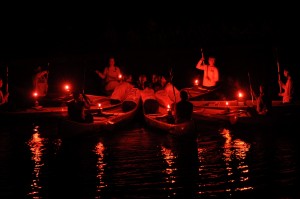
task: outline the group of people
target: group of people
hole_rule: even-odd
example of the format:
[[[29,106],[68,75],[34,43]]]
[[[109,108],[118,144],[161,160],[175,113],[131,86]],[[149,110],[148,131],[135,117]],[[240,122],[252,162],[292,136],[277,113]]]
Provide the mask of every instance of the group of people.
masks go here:
[[[123,87],[123,90],[132,87],[136,87],[142,90],[152,88],[158,100],[162,105],[166,106],[166,104],[173,104],[173,109],[175,104],[180,100],[187,101],[187,97],[183,90],[181,93],[172,83],[171,75],[161,75],[153,74],[149,80],[145,74],[140,75],[137,82],[133,81],[132,75],[128,75],[122,74],[120,68],[116,64],[115,57],[109,57],[109,65],[105,67],[103,72],[96,70],[95,72],[100,78],[104,80],[104,89],[106,94],[110,96],[115,92],[117,87]],[[209,56],[206,61],[202,53],[202,55],[196,66],[196,68],[203,71],[202,86],[209,89],[214,88],[219,84],[219,70],[216,64],[216,58],[213,56]],[[283,72],[286,81],[279,80],[280,91],[279,96],[282,97],[282,101],[285,105],[293,102],[294,90],[293,80],[289,70],[286,67]],[[48,78],[49,70],[43,70],[41,66],[38,66],[33,77],[33,89],[37,92],[39,96],[46,96],[48,91]],[[260,85],[260,92],[257,96],[251,89],[251,93],[257,98],[257,113],[264,114],[270,110],[272,105],[268,89],[266,85]],[[1,107],[8,102],[9,92],[2,91],[3,83],[2,77],[0,78],[0,105]],[[164,95],[169,96],[169,101],[159,96],[164,96]],[[125,87],[123,83],[127,84]]]

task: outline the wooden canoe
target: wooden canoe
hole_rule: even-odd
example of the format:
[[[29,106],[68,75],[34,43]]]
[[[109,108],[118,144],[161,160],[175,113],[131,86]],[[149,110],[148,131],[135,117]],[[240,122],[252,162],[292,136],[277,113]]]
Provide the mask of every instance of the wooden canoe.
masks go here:
[[[224,123],[234,125],[258,126],[265,126],[285,124],[292,124],[296,119],[300,112],[300,103],[296,103],[288,105],[282,104],[282,102],[277,100],[272,100],[272,110],[266,115],[261,115],[256,113],[255,107],[256,101],[247,100],[242,102],[234,101],[227,101],[227,105],[225,101],[191,101],[194,105],[193,118],[195,118],[197,121],[209,123]]]
[[[69,120],[67,116],[62,118],[59,122],[58,126],[60,135],[63,137],[69,137],[94,133],[98,133],[106,131],[113,131],[123,126],[134,119],[139,109],[141,103],[140,100],[140,91],[134,88],[124,101],[118,104],[110,104],[110,101],[103,101],[102,99],[98,99],[98,101],[102,101],[102,110],[101,114],[98,113],[98,109],[87,110],[87,112],[90,112],[93,116],[94,121],[90,123],[78,122]]]
[[[144,120],[147,126],[151,128],[177,136],[188,135],[193,135],[195,132],[195,125],[194,120],[186,121],[188,122],[178,123],[170,122],[169,118],[170,116],[168,113],[167,108],[162,106],[157,103],[158,105],[158,110],[154,113],[147,113],[145,110],[145,100],[142,99],[143,111]]]
[[[53,102],[48,102],[47,106],[40,106],[42,105],[28,107],[24,108],[18,108],[11,110],[6,110],[0,111],[1,118],[5,118],[9,119],[11,118],[16,119],[20,118],[21,119],[33,119],[54,118],[65,117],[67,114],[67,108],[66,103],[70,100],[70,96],[65,98],[61,98],[57,100],[51,101]],[[110,102],[110,98],[106,96],[101,96],[88,94],[86,95],[90,100],[91,104],[91,108],[87,111],[92,112],[97,112],[98,107],[98,103],[102,103],[104,108],[105,107],[109,104],[111,107]],[[57,102],[59,101],[60,103]]]
[[[195,86],[193,87],[185,88],[181,89],[187,91],[188,95],[190,100],[197,100],[199,98],[207,95],[213,93],[219,89],[219,86],[211,89],[209,89],[199,86]]]

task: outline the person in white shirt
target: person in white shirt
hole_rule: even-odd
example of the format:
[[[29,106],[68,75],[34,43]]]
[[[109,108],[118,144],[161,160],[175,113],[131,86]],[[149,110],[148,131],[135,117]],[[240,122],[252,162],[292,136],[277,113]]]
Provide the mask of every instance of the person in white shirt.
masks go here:
[[[219,80],[219,71],[217,67],[215,66],[216,58],[212,56],[211,55],[208,59],[208,64],[205,63],[205,60],[203,56],[202,56],[200,60],[198,62],[196,66],[196,68],[204,71],[202,85],[204,86],[202,87],[212,88],[216,86]]]
[[[284,75],[286,78],[286,83],[284,83],[280,80],[279,79],[279,84],[280,86],[283,90],[283,92],[279,93],[279,97],[280,95],[282,98],[282,102],[285,103],[291,103],[293,99],[294,89],[294,87],[292,78],[288,69],[284,69]]]
[[[110,57],[109,60],[109,66],[105,67],[104,71],[102,72],[101,72],[98,70],[95,71],[96,73],[100,78],[105,80],[105,91],[107,95],[111,95],[115,88],[119,85],[121,80],[122,80],[121,71],[119,67],[115,65],[115,59],[114,57]]]

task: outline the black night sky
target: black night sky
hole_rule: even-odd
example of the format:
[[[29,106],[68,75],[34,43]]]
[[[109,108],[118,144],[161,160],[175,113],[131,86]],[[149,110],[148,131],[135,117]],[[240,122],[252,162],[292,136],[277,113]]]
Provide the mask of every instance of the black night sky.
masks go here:
[[[1,69],[8,65],[10,69],[10,83],[17,87],[31,84],[31,75],[34,69],[39,65],[46,67],[49,62],[50,82],[54,91],[57,82],[66,81],[76,82],[79,86],[84,84],[87,90],[98,89],[99,79],[94,73],[95,69],[103,70],[107,64],[109,55],[113,55],[124,73],[131,73],[135,77],[142,73],[150,74],[154,72],[160,73],[172,68],[175,74],[174,83],[180,88],[191,85],[192,79],[201,73],[194,67],[201,56],[200,49],[203,48],[205,56],[215,55],[221,74],[221,79],[225,81],[230,77],[249,87],[248,74],[251,74],[253,86],[257,88],[259,82],[267,81],[274,86],[274,92],[278,90],[276,57],[279,58],[281,69],[288,66],[295,74],[299,74],[298,51],[299,42],[298,17],[292,11],[279,15],[277,10],[269,8],[263,8],[256,10],[247,7],[226,9],[222,11],[216,10],[213,6],[209,6],[204,9],[183,10],[161,9],[158,13],[150,7],[145,6],[141,9],[133,8],[126,10],[118,5],[118,9],[108,6],[100,6],[91,10],[69,10],[34,9],[10,12],[9,14],[3,14],[1,33],[0,57]]]

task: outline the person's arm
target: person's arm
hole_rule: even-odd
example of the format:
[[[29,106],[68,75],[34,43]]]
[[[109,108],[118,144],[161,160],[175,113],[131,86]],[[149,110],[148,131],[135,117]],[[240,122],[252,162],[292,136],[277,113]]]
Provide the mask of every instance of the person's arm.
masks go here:
[[[43,71],[37,74],[37,78],[40,78],[45,75],[49,73],[48,72],[46,69],[45,71]]]
[[[9,93],[6,93],[4,96],[3,94],[0,90],[1,94],[0,92],[0,105],[2,105],[8,102],[8,99]]]
[[[98,76],[103,79],[105,79],[107,74],[107,68],[105,68],[103,73],[101,73],[101,72],[97,70],[95,71]]]
[[[204,70],[206,65],[204,63],[204,58],[202,57],[198,62],[196,66],[197,69]]]

